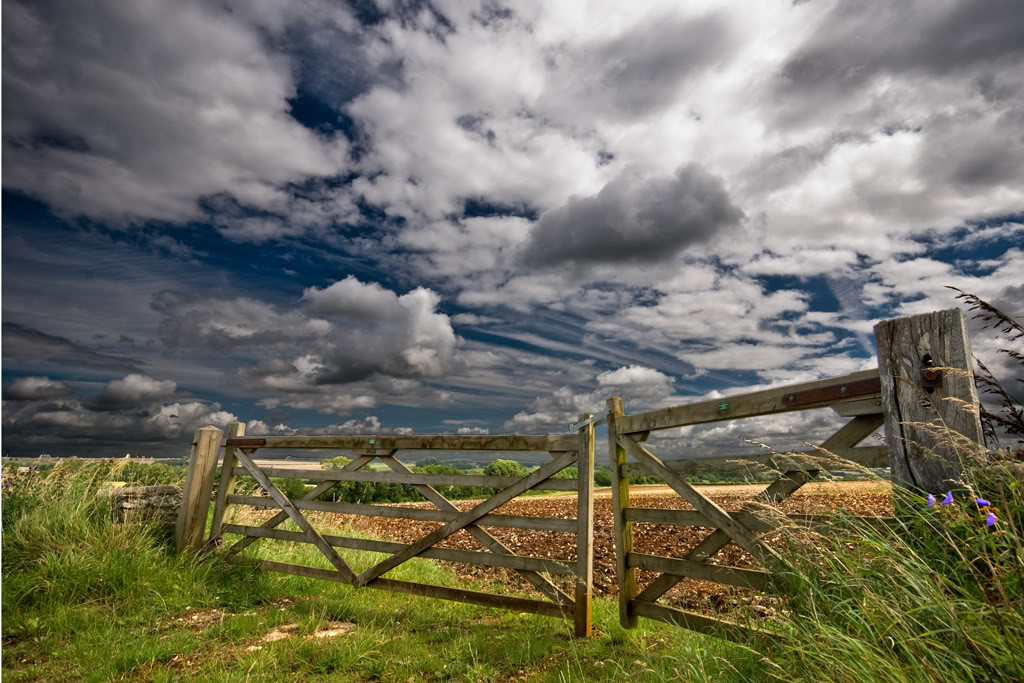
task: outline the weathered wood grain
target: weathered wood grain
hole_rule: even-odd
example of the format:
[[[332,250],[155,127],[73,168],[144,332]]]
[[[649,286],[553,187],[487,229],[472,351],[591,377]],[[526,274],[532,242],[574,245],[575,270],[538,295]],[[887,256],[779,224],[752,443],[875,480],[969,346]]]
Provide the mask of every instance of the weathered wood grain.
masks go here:
[[[749,642],[752,636],[774,639],[780,638],[777,634],[723,620],[715,619],[698,614],[639,600],[633,600],[633,609],[637,615],[651,619],[679,626],[702,633],[743,643]]]
[[[876,392],[869,395],[852,395],[848,398],[828,398],[798,405],[787,405],[785,399],[787,395],[807,391],[822,390],[878,378],[878,370],[867,370],[843,376],[760,391],[626,416],[620,419],[619,433],[624,434],[706,423],[828,406],[835,406],[850,400],[857,401],[878,396]],[[728,406],[723,411],[722,404]]]
[[[977,453],[977,445],[985,442],[977,410],[978,398],[974,381],[973,358],[965,314],[959,308],[884,321],[874,327],[878,352],[886,433],[893,482],[920,492],[940,493],[958,487],[964,461]],[[929,358],[935,367],[953,368],[944,372],[941,385],[929,392],[922,385],[921,373]]]
[[[574,616],[576,638],[589,637],[592,633],[593,569],[594,503],[593,499],[594,487],[593,473],[594,463],[594,425],[591,423],[581,428],[578,433],[577,463],[578,471],[577,520],[577,549]],[[578,417],[580,422],[587,420],[593,415],[585,412]]]
[[[487,488],[504,488],[514,484],[519,480],[514,477],[475,475],[454,475],[349,471],[343,470],[325,470],[278,468],[268,466],[261,469],[269,476],[274,477],[366,482],[437,486],[461,486]],[[544,490],[576,491],[577,486],[576,481],[572,479],[557,479],[543,482],[534,488]],[[241,468],[235,468],[236,474],[247,474]]]
[[[744,569],[648,554],[628,553],[627,558],[628,566],[660,572],[684,578],[694,578],[763,591],[769,589],[770,575],[763,571]]]
[[[635,569],[629,566],[626,560],[627,554],[633,551],[632,526],[623,513],[631,504],[628,475],[626,471],[627,451],[618,443],[619,423],[624,414],[624,405],[621,397],[613,396],[607,399],[608,419],[607,425],[608,435],[608,456],[612,482],[612,509],[615,539],[616,562],[618,583],[620,624],[625,628],[635,628],[637,620],[630,607],[632,599],[636,596],[638,589]]]
[[[221,429],[211,426],[206,426],[195,431],[184,483],[182,503],[175,529],[176,548],[180,552],[186,548],[197,551],[201,549],[211,500],[213,483],[220,444],[223,433]]]
[[[558,452],[575,450],[577,443],[576,434],[548,435],[402,435],[272,436],[260,437],[236,445],[243,447],[306,449],[360,449],[370,454],[377,450],[406,450],[537,451]]]
[[[234,453],[234,447],[225,446],[222,462],[220,483],[215,501],[213,518],[209,537],[211,541],[221,536],[221,530],[226,514],[228,504],[227,499],[233,493],[237,479],[234,473],[236,459]],[[245,432],[245,423],[233,422],[228,427],[226,434],[226,441],[244,436]]]

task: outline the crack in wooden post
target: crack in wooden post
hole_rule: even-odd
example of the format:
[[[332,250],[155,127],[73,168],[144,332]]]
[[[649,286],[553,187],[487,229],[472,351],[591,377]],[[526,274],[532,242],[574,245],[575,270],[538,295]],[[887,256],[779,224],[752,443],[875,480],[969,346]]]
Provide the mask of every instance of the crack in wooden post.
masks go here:
[[[240,449],[236,449],[236,457],[248,471],[305,534],[309,539],[324,555],[338,571],[347,582],[354,583],[357,578],[352,570],[338,554],[312,526],[306,518],[297,510],[289,499],[281,493],[273,483],[248,456]]]
[[[537,470],[513,485],[464,513],[444,526],[428,534],[402,551],[395,554],[365,571],[355,578],[355,587],[361,587],[467,526],[486,514],[533,487],[575,462],[577,458],[575,452],[567,452],[556,458],[552,462]]]

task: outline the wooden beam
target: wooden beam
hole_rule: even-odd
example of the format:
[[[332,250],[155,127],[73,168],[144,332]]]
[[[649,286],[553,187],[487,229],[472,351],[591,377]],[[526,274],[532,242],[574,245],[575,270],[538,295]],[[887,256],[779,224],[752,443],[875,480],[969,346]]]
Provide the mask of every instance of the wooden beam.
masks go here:
[[[626,558],[629,566],[648,570],[657,571],[676,576],[693,578],[762,591],[768,590],[770,582],[770,575],[764,571],[750,570],[649,554],[629,553]]]
[[[424,558],[483,566],[542,572],[563,575],[572,575],[575,570],[571,561],[564,560],[488,552],[469,551],[444,548],[430,548],[419,555]],[[332,546],[381,553],[396,553],[408,548],[409,544],[323,534],[323,538]],[[300,543],[312,543],[304,533],[282,530],[232,524],[226,524],[223,529],[228,533]]]
[[[624,516],[624,510],[631,506],[629,482],[626,470],[627,452],[618,442],[619,422],[624,416],[624,405],[621,397],[613,396],[607,399],[608,423],[608,456],[612,482],[612,506],[619,601],[619,610],[620,624],[623,628],[636,628],[637,619],[630,609],[631,602],[638,592],[635,569],[630,567],[626,559],[627,554],[633,550],[632,525]]]
[[[448,510],[427,509],[373,504],[338,503],[315,500],[297,500],[292,502],[298,510],[309,510],[339,514],[397,518],[427,521],[450,522],[461,513],[455,508]],[[547,518],[543,517],[489,514],[479,519],[474,525],[482,526],[550,531],[569,533],[575,533],[577,529],[577,521],[573,519]],[[266,508],[278,508],[277,502],[266,496],[230,496],[229,503],[234,504]],[[327,482],[329,488],[336,482]]]
[[[632,522],[710,528],[711,524],[702,514],[694,510],[651,509],[645,508],[628,508],[624,511],[626,519]],[[827,528],[848,517],[841,518],[836,515],[789,514],[783,516],[793,525],[815,528]],[[757,513],[742,510],[731,513],[735,519],[752,531],[770,531],[778,529],[778,524]],[[893,517],[871,516],[851,517],[861,523],[879,527],[892,526],[897,520]]]
[[[214,507],[214,512],[209,539],[213,541],[221,537],[221,530],[226,514],[228,503],[227,498],[233,494],[236,482],[236,477],[234,473],[236,459],[234,455],[234,447],[225,446],[221,469],[221,476]],[[245,424],[240,422],[231,422],[226,433],[226,440],[242,437],[245,433]]]
[[[881,397],[877,397],[843,402],[832,406],[833,411],[841,416],[850,417],[861,415],[882,414]]]
[[[306,536],[324,555],[337,570],[340,577],[346,581],[354,582],[356,576],[345,562],[312,526],[309,522],[279,490],[242,449],[236,449],[236,457],[247,470],[287,514],[290,519],[304,532]]]
[[[561,607],[550,602],[507,596],[386,579],[378,579],[367,586],[371,588],[381,589],[421,596],[486,606],[559,618],[567,618],[572,612],[567,612]],[[335,571],[267,560],[256,560],[254,564],[265,570],[318,579],[346,583]],[[253,560],[236,556],[224,556],[225,560],[233,564],[252,564]]]
[[[576,461],[576,453],[568,452],[557,457],[551,462],[521,479],[516,483],[476,506],[440,528],[426,535],[404,551],[395,554],[357,576],[355,585],[360,588],[407,560],[455,533],[500,506],[570,465]]]
[[[576,576],[574,608],[575,636],[579,638],[588,637],[592,634],[593,568],[594,504],[593,500],[594,484],[593,474],[594,462],[594,424],[590,423],[578,430],[577,465],[578,469],[577,520],[577,555],[575,572]],[[584,413],[579,416],[579,422],[591,419],[592,413]]]
[[[626,416],[620,420],[620,434],[625,434],[771,414],[835,405],[850,400],[857,400],[873,397],[879,393],[857,394],[866,385],[856,384],[878,379],[878,369],[873,369],[849,374],[844,376],[776,388]],[[786,397],[800,392],[825,390],[821,400],[787,404]],[[842,389],[844,385],[855,389],[846,391],[847,398],[831,398],[832,393],[843,396]]]
[[[873,446],[840,448],[833,447],[828,450],[836,457],[828,456],[818,449],[752,456],[743,455],[721,456],[668,460],[663,461],[664,465],[677,473],[688,474],[696,474],[708,471],[720,471],[723,465],[757,467],[783,471],[798,470],[817,471],[844,466],[846,462],[868,468],[883,468],[888,466],[888,448],[884,446],[874,447]],[[627,473],[633,474],[640,467],[630,462],[626,467]]]
[[[413,473],[361,472],[342,470],[324,470],[281,468],[266,466],[261,469],[271,477],[313,479],[340,481],[349,481],[437,486],[461,486],[485,488],[503,488],[513,485],[519,480],[515,477],[474,475],[446,475]],[[557,479],[543,482],[535,488],[545,490],[575,491],[577,487],[575,480],[569,479]],[[236,474],[246,475],[245,471],[236,467]]]
[[[549,435],[388,435],[312,436],[293,435],[289,436],[270,436],[247,439],[233,445],[240,447],[306,449],[361,449],[369,454],[379,450],[402,450],[501,451],[544,451],[551,452],[574,451],[577,445],[576,434]]]
[[[197,551],[201,549],[210,505],[217,458],[223,433],[221,429],[211,426],[206,426],[195,431],[183,488],[182,502],[175,528],[176,549],[179,553],[186,548]]]
[[[671,624],[716,637],[747,643],[752,636],[756,636],[774,639],[781,637],[776,634],[758,629],[744,626],[728,621],[711,618],[698,614],[639,600],[633,600],[633,609],[636,614],[647,618]]]
[[[960,482],[963,463],[983,453],[984,437],[978,412],[978,397],[974,381],[973,358],[965,314],[958,308],[943,311],[883,321],[875,326],[882,390],[882,401],[893,482],[919,492],[940,493],[963,486]],[[945,368],[939,386],[924,387],[922,373],[928,367]]]
[[[626,451],[651,472],[660,477],[674,490],[696,509],[707,517],[720,530],[727,534],[730,539],[763,563],[766,559],[775,555],[774,551],[757,542],[748,529],[731,517],[729,513],[700,493],[696,489],[667,467],[655,455],[626,435],[619,435],[617,441]]]
[[[527,570],[519,572],[540,591],[550,599],[559,604],[572,605],[572,599],[545,576],[539,575],[536,571]],[[484,547],[495,553],[499,553],[507,555],[516,555],[513,551],[488,532],[477,525],[483,520],[479,520],[474,524],[467,525],[466,530],[472,536]],[[454,504],[430,486],[424,485],[417,485],[416,490],[438,508],[437,512],[443,512],[453,516],[445,521],[451,521],[461,514]],[[396,458],[390,458],[385,461],[393,472],[410,473],[409,469]]]

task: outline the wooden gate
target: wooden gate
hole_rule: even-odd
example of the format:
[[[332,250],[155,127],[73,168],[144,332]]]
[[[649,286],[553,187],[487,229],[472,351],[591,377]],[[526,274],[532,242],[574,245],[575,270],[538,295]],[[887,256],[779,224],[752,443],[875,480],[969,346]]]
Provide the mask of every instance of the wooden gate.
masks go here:
[[[769,569],[777,553],[760,541],[757,534],[777,527],[752,511],[758,506],[777,503],[792,495],[818,473],[825,450],[846,461],[869,467],[888,467],[888,450],[884,447],[855,447],[883,423],[879,374],[877,368],[845,376],[626,416],[621,397],[608,399],[609,458],[613,476],[613,507],[621,624],[632,629],[640,616],[719,636],[745,639],[752,629],[730,622],[659,604],[658,599],[687,577],[758,590],[769,589],[770,572],[766,569],[755,570],[712,564],[714,555],[731,542],[740,546]],[[739,511],[726,511],[694,488],[643,445],[650,431],[829,406],[851,420],[816,450],[754,458],[709,458],[701,462],[741,459],[769,464],[782,475]],[[682,559],[633,552],[632,524],[636,522],[715,528]],[[642,469],[663,479],[675,492],[693,506],[694,510],[643,509],[631,506],[626,457],[632,457]],[[661,572],[656,579],[639,591],[636,579],[636,568]],[[791,515],[790,521],[816,525],[828,520],[806,515]]]
[[[225,559],[236,563],[247,562],[238,553],[263,538],[314,544],[333,566],[333,570],[261,559],[258,565],[267,570],[340,582],[359,588],[375,588],[573,619],[577,637],[591,634],[593,533],[593,424],[587,424],[573,434],[542,436],[499,435],[375,436],[286,436],[244,437],[244,424],[234,423],[228,428],[222,471],[208,545],[221,545],[224,534],[239,534],[242,538],[226,548]],[[390,579],[383,575],[415,556],[515,570],[532,584],[547,600],[521,598]],[[551,461],[522,478],[490,476],[456,476],[414,473],[395,456],[398,450],[543,451],[551,454]],[[308,510],[334,513],[394,517],[445,523],[411,544],[320,534],[303,513]],[[340,481],[410,484],[436,507],[431,509],[321,501],[321,497]],[[573,560],[518,556],[483,527],[507,527],[576,533],[577,557]],[[578,514],[576,520],[494,514],[495,509],[532,488],[578,492]],[[252,454],[263,449],[350,449],[354,459],[341,470],[299,469],[257,465]],[[501,489],[497,493],[462,513],[433,487],[454,485]],[[239,505],[280,509],[278,513],[259,526],[226,523],[228,508]],[[390,556],[358,574],[334,549],[340,547],[379,552]],[[186,488],[202,488],[200,468],[213,472],[197,453],[203,443],[219,445],[219,436],[197,434]],[[271,482],[271,477],[313,479],[321,482],[297,501],[288,498]],[[439,543],[464,528],[485,550],[471,551],[435,547]],[[267,496],[244,496],[233,493],[237,476],[252,476],[266,492]],[[573,575],[576,595],[570,597],[548,575]],[[573,464],[579,468],[576,479],[551,479],[554,475]],[[390,472],[364,471],[374,460],[385,464]],[[300,529],[299,533],[275,528],[288,519]],[[205,512],[192,516],[205,520]],[[179,529],[180,539],[189,535]]]

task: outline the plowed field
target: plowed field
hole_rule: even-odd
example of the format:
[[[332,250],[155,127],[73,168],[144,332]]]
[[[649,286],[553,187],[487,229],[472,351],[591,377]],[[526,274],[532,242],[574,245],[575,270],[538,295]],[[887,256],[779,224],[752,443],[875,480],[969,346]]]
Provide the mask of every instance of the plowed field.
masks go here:
[[[778,507],[782,512],[801,514],[828,514],[843,509],[858,515],[892,515],[889,486],[873,482],[809,483]],[[666,602],[685,608],[722,610],[743,603],[771,612],[773,599],[743,589],[687,578],[666,595]],[[348,526],[379,539],[409,543],[437,528],[441,523],[388,518],[314,513],[311,518],[317,528]],[[610,491],[602,489],[595,494],[594,584],[595,594],[609,597],[617,594]],[[489,531],[516,554],[573,561],[576,555],[575,535],[566,533],[488,527]],[[713,530],[705,528],[635,523],[634,528],[634,551],[681,558]],[[576,497],[572,495],[517,498],[498,509],[498,514],[569,518],[576,518]],[[466,580],[492,579],[504,581],[516,592],[532,593],[532,586],[513,571],[454,563],[442,563]],[[633,507],[671,509],[693,509],[690,505],[665,487],[633,487]],[[699,489],[726,510],[736,510],[764,487],[755,485],[704,486]],[[713,558],[715,563],[737,567],[757,567],[756,561],[736,545],[730,543]],[[439,546],[471,550],[484,550],[467,532],[461,531],[442,542]],[[642,587],[657,575],[638,569],[638,581]],[[469,510],[477,501],[452,501],[461,510]],[[770,545],[779,546],[783,541],[775,535],[762,539]],[[432,508],[431,503],[410,503],[403,506]]]

